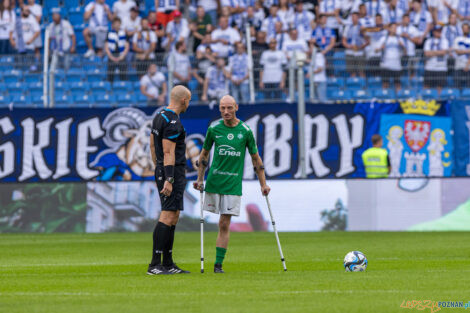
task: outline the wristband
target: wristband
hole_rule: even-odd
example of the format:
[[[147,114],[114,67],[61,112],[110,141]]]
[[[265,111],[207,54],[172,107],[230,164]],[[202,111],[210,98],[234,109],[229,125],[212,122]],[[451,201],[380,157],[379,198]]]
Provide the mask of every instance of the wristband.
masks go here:
[[[170,177],[174,177],[174,166],[172,165],[168,165],[164,166],[165,177],[167,178]]]

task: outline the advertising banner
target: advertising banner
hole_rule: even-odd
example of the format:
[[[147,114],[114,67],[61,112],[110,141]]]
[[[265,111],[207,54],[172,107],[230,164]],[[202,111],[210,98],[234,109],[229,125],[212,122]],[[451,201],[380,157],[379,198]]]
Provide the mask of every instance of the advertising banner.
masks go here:
[[[452,123],[451,118],[415,115],[395,114],[382,114],[380,124],[380,133],[384,141],[384,147],[389,151],[390,165],[391,166],[390,177],[421,177],[425,176],[436,177],[447,177],[452,175],[453,163]]]
[[[278,180],[268,182],[272,190],[270,197],[271,207],[279,231],[286,231],[466,231],[470,231],[470,178],[401,178],[397,179],[373,179]],[[157,190],[154,182],[136,182],[42,183],[0,184],[0,233],[11,232],[87,232],[92,233],[126,231],[153,231],[161,209]],[[240,215],[232,218],[231,232],[273,231],[265,199],[261,194],[259,183],[255,181],[244,181]],[[195,191],[189,181],[184,196],[184,209],[178,223],[178,231],[198,231],[200,226],[199,219],[199,192]],[[217,231],[219,215],[205,212],[205,231]]]
[[[454,171],[456,176],[470,176],[470,103],[462,101],[456,101],[452,103],[452,117],[454,128],[455,158],[455,167]]]
[[[119,181],[152,181],[154,174],[149,145],[150,126],[153,118],[162,108],[127,108],[87,109],[0,109],[0,183]],[[304,120],[305,130],[306,171],[309,178],[342,178],[364,177],[364,169],[360,154],[371,145],[370,138],[380,130],[380,115],[385,114],[418,114],[427,118],[449,115],[449,104],[418,100],[414,102],[390,103],[377,103],[373,102],[329,105],[307,104]],[[300,176],[298,157],[298,121],[296,104],[274,103],[240,106],[237,116],[248,124],[255,136],[259,150],[264,162],[268,179],[294,179]],[[192,180],[196,177],[195,162],[202,146],[208,126],[221,117],[217,107],[199,106],[190,106],[187,112],[180,116],[187,133],[187,177]],[[256,178],[248,154],[245,163],[244,179],[250,180]],[[446,135],[447,144],[444,153],[451,152],[452,140]],[[445,175],[452,171],[453,163],[444,170]],[[468,149],[464,152],[459,145],[458,153],[464,153],[468,160]],[[465,135],[463,131],[459,138]]]

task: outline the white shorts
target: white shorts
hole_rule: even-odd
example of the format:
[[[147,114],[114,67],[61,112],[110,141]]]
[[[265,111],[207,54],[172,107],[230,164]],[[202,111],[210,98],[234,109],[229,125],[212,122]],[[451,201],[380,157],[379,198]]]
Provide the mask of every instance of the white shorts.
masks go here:
[[[227,195],[211,193],[205,192],[204,202],[203,209],[206,211],[218,214],[225,214],[230,215],[239,216],[240,212],[241,196],[233,195]]]

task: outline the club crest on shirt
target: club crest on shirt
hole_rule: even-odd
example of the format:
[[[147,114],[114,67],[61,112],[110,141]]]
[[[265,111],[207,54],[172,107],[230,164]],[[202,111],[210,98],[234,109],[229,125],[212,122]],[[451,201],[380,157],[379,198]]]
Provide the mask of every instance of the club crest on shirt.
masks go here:
[[[233,140],[234,136],[232,133],[230,133],[227,135],[227,139],[229,140]]]
[[[243,134],[239,133],[237,137],[239,138],[237,139],[242,139],[243,138]]]

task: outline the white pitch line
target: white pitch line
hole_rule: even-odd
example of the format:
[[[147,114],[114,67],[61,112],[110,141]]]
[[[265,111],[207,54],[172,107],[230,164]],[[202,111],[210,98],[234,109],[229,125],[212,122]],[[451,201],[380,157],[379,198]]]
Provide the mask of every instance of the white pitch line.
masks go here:
[[[139,293],[135,294],[123,293],[115,293],[111,292],[103,293],[77,292],[1,292],[0,296],[52,296],[95,297],[123,296],[130,297],[153,297],[155,293]],[[368,294],[372,293],[379,294],[391,294],[410,293],[415,291],[413,290],[393,290],[395,289],[387,290],[339,290],[335,289],[331,290],[301,290],[279,291],[270,291],[262,292],[262,294],[273,295],[281,295],[324,294]],[[223,292],[216,291],[204,292],[196,292],[180,292],[164,293],[165,296],[193,296],[197,295],[204,296],[222,295],[223,296],[240,295],[240,291],[230,292],[223,291]],[[251,294],[251,290],[246,292]]]

